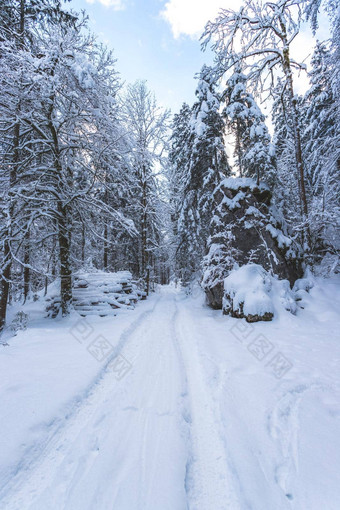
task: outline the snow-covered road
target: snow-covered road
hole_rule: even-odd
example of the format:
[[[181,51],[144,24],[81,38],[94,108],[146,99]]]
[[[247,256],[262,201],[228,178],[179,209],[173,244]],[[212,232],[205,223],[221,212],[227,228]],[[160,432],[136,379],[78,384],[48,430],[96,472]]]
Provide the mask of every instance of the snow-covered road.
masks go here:
[[[310,468],[311,449],[316,457],[335,440],[338,446],[339,407],[334,403],[339,387],[334,384],[320,404],[320,395],[327,390],[320,373],[308,380],[302,370],[303,385],[296,375],[287,375],[285,380],[277,380],[232,333],[225,317],[202,306],[201,300],[188,299],[170,287],[165,287],[149,301],[148,308],[141,312],[124,330],[117,341],[109,336],[110,329],[106,326],[105,335],[131,364],[132,368],[120,381],[107,367],[94,381],[90,388],[62,421],[52,424],[40,449],[35,448],[18,467],[11,479],[0,490],[0,509],[5,510],[182,510],[246,510],[317,509],[323,496],[326,510],[338,509],[337,473],[319,474],[316,481],[317,466]],[[299,424],[312,417],[317,414],[329,434],[313,438],[317,426],[306,423],[302,439],[299,435]],[[279,326],[260,324],[258,331],[271,335],[271,341],[281,348],[279,336],[272,338]],[[308,394],[311,403],[302,417],[297,416],[303,396]],[[320,415],[321,404],[327,404],[333,413],[332,417]],[[330,452],[333,469],[340,465],[339,453]],[[322,484],[323,492],[311,489],[317,480]],[[322,444],[302,444],[309,436]]]
[[[18,478],[9,498],[2,502],[2,508],[50,508],[51,501],[53,508],[78,509],[179,509],[192,508],[207,509],[240,508],[233,478],[212,405],[211,397],[205,385],[189,314],[185,308],[178,313],[177,294],[165,291],[158,298],[152,311],[144,314],[124,337],[124,352],[134,368],[121,384],[115,384],[109,370],[94,388],[90,395],[50,441],[46,449],[33,465]]]

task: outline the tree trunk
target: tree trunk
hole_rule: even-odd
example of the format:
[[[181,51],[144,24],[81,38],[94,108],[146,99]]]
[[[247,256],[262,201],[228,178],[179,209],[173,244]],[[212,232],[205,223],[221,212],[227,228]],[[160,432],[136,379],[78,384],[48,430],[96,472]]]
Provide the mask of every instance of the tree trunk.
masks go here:
[[[60,201],[58,204],[58,235],[60,259],[60,272],[61,284],[60,288],[61,300],[61,306],[62,316],[68,315],[70,311],[70,307],[72,300],[72,277],[70,259],[70,239],[67,224],[67,214]]]
[[[4,257],[3,272],[1,280],[0,297],[0,335],[3,330],[5,326],[6,320],[7,305],[8,301],[9,289],[9,284],[11,272],[11,263],[10,246],[7,238],[4,243]]]
[[[0,334],[3,330],[6,322],[7,307],[9,295],[9,288],[11,276],[12,257],[10,244],[11,230],[11,226],[14,210],[13,196],[10,200],[8,212],[8,220],[10,224],[5,233],[4,234],[4,261],[0,289],[1,296],[0,297]],[[17,121],[14,127],[13,140],[13,164],[10,171],[9,184],[10,191],[12,191],[16,183],[17,177],[17,170],[19,162],[20,123]],[[20,110],[20,101],[17,107],[18,113]]]
[[[105,221],[104,226],[104,245],[103,258],[103,262],[104,270],[107,271],[108,267],[108,229],[107,222],[104,220]]]
[[[70,306],[72,302],[72,277],[70,256],[71,250],[71,231],[69,223],[70,217],[68,207],[63,205],[62,196],[57,201],[57,220],[58,234],[59,250],[60,272],[60,295],[62,316],[67,316],[70,312]],[[62,180],[63,168],[60,154],[58,133],[55,127],[53,119],[54,103],[54,92],[49,96],[50,105],[47,117],[48,119],[48,125],[53,142],[54,167],[57,181]],[[55,59],[52,66],[50,76],[53,77],[55,72],[55,67],[57,64],[57,59]],[[69,175],[69,184],[71,184],[72,175]]]
[[[30,232],[28,229],[26,236],[25,235],[24,248],[24,268],[23,272],[24,282],[24,303],[26,303],[27,298],[29,294],[30,286],[30,271],[28,265],[29,267],[30,259]]]
[[[20,33],[19,37],[22,48],[24,47],[24,41],[25,21],[25,0],[20,0]]]
[[[282,40],[284,44],[283,53],[283,62],[282,60],[283,69],[286,80],[287,91],[291,106],[293,129],[294,143],[296,164],[299,178],[299,183],[301,200],[303,211],[304,219],[306,222],[308,215],[308,208],[305,187],[304,165],[303,165],[301,141],[301,136],[299,124],[299,120],[297,106],[294,91],[292,69],[291,69],[289,49],[289,44],[286,31],[286,27],[284,22],[281,18],[280,23],[283,36]]]
[[[107,271],[108,267],[108,256],[109,246],[108,239],[109,231],[107,222],[107,218],[104,215],[104,231],[103,235],[104,239],[103,254],[103,262],[104,270]],[[105,186],[104,201],[105,205],[108,205],[108,173],[106,169],[105,176]]]
[[[300,197],[302,208],[302,219],[303,223],[302,238],[302,244],[308,246],[304,246],[304,251],[309,252],[311,243],[309,226],[308,225],[308,207],[305,184],[304,166],[302,156],[301,136],[299,124],[299,118],[293,83],[293,77],[290,60],[289,43],[286,29],[286,25],[282,17],[279,20],[282,34],[281,38],[284,46],[282,52],[283,58],[282,62],[283,70],[286,80],[286,87],[291,107],[291,117],[293,128],[293,133],[296,165],[298,180]]]
[[[242,164],[242,157],[241,140],[242,138],[241,133],[241,129],[239,121],[239,119],[237,119],[236,138],[235,151],[237,155],[240,175],[241,179],[243,177]]]
[[[142,277],[146,279],[146,292],[149,296],[149,282],[148,261],[147,238],[147,190],[146,173],[146,169],[143,165],[142,174],[142,226],[141,224],[142,230],[142,254],[141,252]]]
[[[82,225],[82,232],[81,249],[81,256],[82,264],[84,267],[85,259],[85,226],[83,222]]]

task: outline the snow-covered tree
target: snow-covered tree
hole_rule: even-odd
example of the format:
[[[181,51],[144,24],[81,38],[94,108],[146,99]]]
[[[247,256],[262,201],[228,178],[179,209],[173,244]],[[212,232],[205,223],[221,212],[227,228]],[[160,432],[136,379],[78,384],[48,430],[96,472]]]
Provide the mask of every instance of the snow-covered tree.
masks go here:
[[[18,193],[20,186],[27,182],[27,174],[24,180],[22,175],[29,164],[35,159],[30,142],[33,130],[32,126],[22,126],[22,114],[27,111],[27,104],[32,96],[32,91],[30,87],[30,79],[32,75],[31,56],[37,52],[35,34],[38,25],[62,23],[66,26],[74,22],[75,17],[63,11],[59,0],[4,0],[0,13],[0,31],[1,99],[0,103],[1,113],[1,130],[3,137],[1,145],[2,171],[1,179],[3,194],[1,204],[1,214],[2,218],[1,239],[2,243],[0,273],[0,331],[4,328],[14,252],[12,248],[12,240],[23,234],[18,226],[14,226],[16,210],[19,205]],[[25,295],[27,291],[29,272],[29,225],[25,230],[24,254],[25,263],[24,267]],[[10,200],[6,200],[6,195],[10,195]]]
[[[190,132],[187,145],[188,148],[184,187],[183,188],[183,201],[178,222],[178,245],[177,252],[178,264],[182,271],[183,281],[187,282],[194,273],[199,269],[205,250],[213,207],[212,192],[218,184],[230,171],[224,144],[224,123],[219,111],[220,101],[210,77],[210,69],[206,66],[202,67],[196,92],[197,100],[193,106],[190,122]]]
[[[138,250],[136,254],[137,272],[139,276],[145,279],[148,293],[150,280],[150,272],[152,265],[154,251],[159,245],[159,236],[160,228],[157,210],[159,199],[158,187],[160,182],[157,173],[161,170],[167,144],[170,112],[158,106],[154,95],[147,87],[145,81],[140,81],[128,86],[127,91],[123,99],[124,118],[126,127],[130,135],[132,155],[132,165],[135,176],[135,213],[134,218],[138,232]]]
[[[227,81],[226,88],[223,94],[223,98],[225,105],[223,112],[227,120],[227,125],[234,136],[235,142],[234,156],[238,170],[240,176],[250,177],[256,179],[258,184],[262,179],[269,184],[273,184],[275,177],[275,164],[273,150],[268,129],[265,123],[265,118],[257,104],[252,94],[247,90],[246,77],[242,72],[240,68],[236,68],[234,72]]]
[[[170,201],[172,213],[172,219],[175,236],[177,233],[179,212],[183,203],[186,178],[187,163],[190,157],[191,150],[190,143],[190,130],[191,108],[184,102],[179,113],[174,115],[171,130],[169,153],[169,169],[168,174],[170,189]]]
[[[307,177],[310,191],[311,213],[311,226],[314,250],[319,252],[335,246],[336,230],[340,208],[340,182],[339,178],[340,162],[339,144],[340,132],[338,114],[333,89],[331,85],[333,73],[331,52],[324,43],[317,43],[311,63],[312,68],[309,74],[311,87],[307,92],[304,99],[304,106],[305,110],[304,121],[305,128],[303,134],[304,156],[306,163]]]
[[[61,312],[67,315],[72,298],[72,273],[85,259],[85,236],[104,242],[104,259],[108,240],[104,228],[109,224],[114,233],[123,231],[130,234],[135,232],[132,220],[126,218],[121,206],[126,197],[120,199],[117,190],[123,181],[124,153],[127,149],[123,142],[125,133],[117,118],[118,104],[116,98],[119,83],[112,55],[96,44],[93,37],[82,33],[86,21],[80,17],[77,22],[57,24],[43,22],[34,35],[34,44],[29,48],[18,51],[13,41],[3,43],[5,48],[4,58],[0,59],[2,85],[0,106],[2,131],[5,135],[1,144],[4,167],[1,178],[11,199],[8,203],[3,195],[1,237],[3,241],[2,286],[9,283],[8,272],[13,259],[23,268],[25,286],[27,269],[45,275],[52,269],[52,274],[61,276]],[[5,310],[8,296],[2,291],[1,311]],[[40,254],[30,264],[27,255],[33,251]],[[18,143],[15,128],[16,124],[20,126]]]
[[[290,105],[289,113],[293,136],[296,172],[299,182],[299,190],[302,206],[305,240],[308,240],[308,204],[306,191],[305,172],[304,163],[302,157],[302,149],[298,110],[293,80],[293,70],[305,70],[305,65],[297,62],[291,57],[291,45],[299,31],[302,19],[301,10],[295,8],[296,3],[289,0],[279,0],[275,3],[271,2],[261,4],[251,0],[237,12],[227,9],[222,9],[216,20],[207,24],[203,38],[203,48],[211,42],[213,49],[216,53],[216,64],[214,70],[215,79],[220,79],[231,69],[241,67],[247,76],[250,85],[262,92],[272,92],[279,78],[282,80]]]
[[[170,211],[170,218],[171,222],[170,227],[171,261],[171,267],[175,272],[175,276],[179,278],[180,268],[179,261],[176,252],[177,248],[178,222],[180,213],[184,199],[184,192],[186,181],[186,172],[191,150],[190,145],[190,121],[192,111],[188,104],[183,103],[179,113],[174,115],[171,128],[171,134],[169,142],[169,149],[167,173],[168,185],[168,200]]]

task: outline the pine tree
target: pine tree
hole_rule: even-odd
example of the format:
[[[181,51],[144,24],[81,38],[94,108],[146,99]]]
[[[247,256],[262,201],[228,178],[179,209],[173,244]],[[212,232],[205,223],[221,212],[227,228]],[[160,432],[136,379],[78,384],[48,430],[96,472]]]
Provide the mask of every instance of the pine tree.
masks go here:
[[[197,100],[193,107],[190,122],[190,133],[187,145],[189,149],[187,155],[185,183],[183,190],[183,202],[180,212],[178,223],[178,239],[177,258],[179,267],[182,268],[182,279],[186,283],[190,280],[191,276],[199,270],[206,246],[213,207],[212,193],[220,181],[230,172],[224,145],[224,122],[219,112],[220,102],[210,78],[210,70],[207,66],[203,66],[196,91]]]
[[[275,179],[275,164],[273,152],[273,147],[270,140],[270,136],[265,122],[265,118],[257,104],[252,94],[247,90],[246,84],[247,78],[238,67],[228,80],[223,96],[226,105],[223,111],[229,128],[235,139],[235,143],[234,156],[240,176],[250,177],[256,179],[257,183],[263,180],[269,184],[273,184]]]
[[[298,184],[299,182],[296,167],[294,147],[294,138],[290,112],[290,102],[285,90],[284,85],[280,79],[277,85],[273,92],[272,119],[274,130],[273,142],[276,156],[276,180],[274,188],[274,195],[277,206],[289,224],[295,228],[301,224],[301,217],[302,213],[300,196]]]
[[[172,214],[172,221],[175,235],[177,235],[179,212],[183,202],[187,163],[189,159],[191,150],[190,143],[190,121],[192,112],[190,107],[184,102],[179,113],[174,115],[170,140],[169,155],[169,167],[168,176],[170,188],[170,202]]]
[[[330,249],[334,244],[336,233],[333,229],[336,224],[340,209],[340,188],[339,179],[340,159],[338,145],[340,135],[336,102],[331,84],[333,73],[331,53],[325,43],[317,43],[311,62],[312,68],[309,74],[311,87],[307,92],[304,99],[304,106],[305,110],[304,121],[305,127],[303,135],[304,151],[304,157],[306,162],[307,176],[310,190],[311,212],[310,221],[314,246],[312,251],[319,252],[326,249],[325,242]]]
[[[311,87],[307,92],[305,96],[305,106],[306,110],[305,121],[306,127],[304,131],[304,142],[305,156],[308,160],[308,172],[311,183],[314,189],[318,187],[317,183],[321,176],[329,158],[330,153],[336,154],[337,150],[337,140],[339,137],[339,128],[337,122],[337,111],[335,105],[335,98],[331,85],[334,71],[331,64],[331,53],[327,48],[325,43],[318,43],[311,61],[312,69],[309,74]],[[340,163],[335,160],[335,166]]]

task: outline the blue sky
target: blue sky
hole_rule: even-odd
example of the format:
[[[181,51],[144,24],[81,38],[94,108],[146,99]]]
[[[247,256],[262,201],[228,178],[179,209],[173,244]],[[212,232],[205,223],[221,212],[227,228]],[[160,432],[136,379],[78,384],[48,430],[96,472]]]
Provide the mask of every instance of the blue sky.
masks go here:
[[[138,79],[146,79],[149,87],[155,92],[158,102],[176,113],[184,100],[190,104],[194,101],[196,81],[194,77],[204,63],[211,64],[213,55],[208,51],[203,53],[200,48],[199,37],[207,21],[215,17],[220,7],[230,7],[237,10],[242,0],[72,0],[70,6],[77,11],[85,9],[89,16],[89,25],[92,31],[113,50],[118,61],[117,68],[125,82],[133,82]],[[296,45],[296,59],[303,59],[311,52],[314,45],[308,28],[300,37]],[[307,79],[300,77],[298,81],[298,93],[306,89]],[[322,39],[327,36],[327,26],[319,36]]]
[[[89,3],[85,0],[72,0],[71,5],[75,10],[85,9],[89,15],[91,30],[99,36],[109,47],[114,49],[115,56],[118,60],[117,67],[123,79],[128,82],[133,82],[137,79],[146,79],[150,88],[155,92],[158,102],[167,107],[171,108],[173,112],[178,111],[183,101],[194,102],[195,81],[194,76],[200,69],[203,63],[212,61],[212,56],[201,52],[198,38],[185,34],[174,36],[171,24],[161,14],[167,1],[153,0],[127,0],[123,9],[118,9],[113,6],[105,6],[99,0]]]

